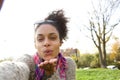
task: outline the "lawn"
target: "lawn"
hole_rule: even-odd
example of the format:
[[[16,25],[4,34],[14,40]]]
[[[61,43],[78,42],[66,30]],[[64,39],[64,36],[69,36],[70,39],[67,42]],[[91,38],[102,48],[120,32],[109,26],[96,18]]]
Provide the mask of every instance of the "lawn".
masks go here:
[[[106,69],[89,69],[85,70],[81,69],[77,69],[76,76],[76,80],[120,80],[120,70],[116,70]]]

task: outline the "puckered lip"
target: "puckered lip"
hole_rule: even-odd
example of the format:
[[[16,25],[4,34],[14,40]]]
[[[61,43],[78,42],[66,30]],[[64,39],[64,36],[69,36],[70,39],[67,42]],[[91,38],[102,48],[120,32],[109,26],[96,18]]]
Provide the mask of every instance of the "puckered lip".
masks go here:
[[[53,50],[48,49],[43,51],[46,56],[51,55],[53,52]]]

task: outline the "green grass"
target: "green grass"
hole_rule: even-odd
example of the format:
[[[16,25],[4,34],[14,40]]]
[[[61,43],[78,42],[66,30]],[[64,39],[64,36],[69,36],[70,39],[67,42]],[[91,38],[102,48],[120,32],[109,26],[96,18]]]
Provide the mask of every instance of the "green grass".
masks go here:
[[[76,76],[76,80],[120,80],[120,70],[116,70],[104,69],[89,69],[85,70],[81,69],[77,69]]]

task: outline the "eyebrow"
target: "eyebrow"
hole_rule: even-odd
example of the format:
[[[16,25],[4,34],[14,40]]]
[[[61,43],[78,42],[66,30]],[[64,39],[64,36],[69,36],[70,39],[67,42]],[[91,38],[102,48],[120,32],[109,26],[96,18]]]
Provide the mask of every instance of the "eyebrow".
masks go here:
[[[48,35],[56,35],[56,33],[51,33]],[[43,34],[37,34],[37,36],[43,36]]]

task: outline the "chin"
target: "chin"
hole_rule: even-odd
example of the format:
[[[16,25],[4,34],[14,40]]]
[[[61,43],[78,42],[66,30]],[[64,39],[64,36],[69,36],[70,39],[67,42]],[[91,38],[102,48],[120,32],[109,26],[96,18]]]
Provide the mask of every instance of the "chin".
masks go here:
[[[48,61],[53,58],[50,57],[45,57],[44,60],[46,61]]]
[[[48,56],[44,57],[44,59],[45,61],[49,61],[51,59],[55,59],[57,57],[53,56]]]

